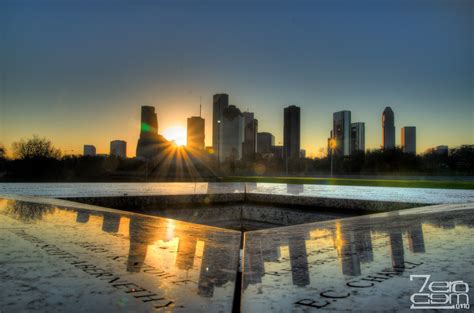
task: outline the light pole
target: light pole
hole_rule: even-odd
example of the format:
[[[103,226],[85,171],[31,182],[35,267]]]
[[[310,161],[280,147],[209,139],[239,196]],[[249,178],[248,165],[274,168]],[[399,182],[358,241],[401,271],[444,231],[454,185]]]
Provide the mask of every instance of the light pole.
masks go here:
[[[331,140],[330,138],[330,143],[331,159],[331,166],[330,171],[331,169],[331,177],[333,177],[333,161],[334,151],[336,147],[336,141],[333,137]]]
[[[218,125],[218,152],[217,150],[218,156],[218,171],[220,174],[220,136],[221,120],[219,120],[217,121]]]

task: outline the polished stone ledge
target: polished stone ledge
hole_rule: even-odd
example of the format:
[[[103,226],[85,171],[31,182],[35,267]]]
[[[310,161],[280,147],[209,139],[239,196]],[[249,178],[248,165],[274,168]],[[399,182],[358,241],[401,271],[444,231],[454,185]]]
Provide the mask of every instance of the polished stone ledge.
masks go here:
[[[241,236],[240,232],[110,209],[63,200],[21,196],[0,198],[0,307],[1,313],[20,312],[73,312],[119,312],[231,312],[235,306],[234,295],[238,272]]]
[[[410,275],[431,275],[431,281],[462,281],[470,286],[468,296],[474,300],[474,266],[474,203],[439,205],[264,230],[245,232],[244,239],[241,283],[239,277],[240,232],[132,213],[64,200],[29,196],[10,196],[0,200],[0,308],[2,312],[168,312],[230,312],[240,307],[241,312],[363,312],[410,312],[410,296],[421,287],[422,281],[410,280]]]
[[[413,312],[412,308],[423,307],[422,301],[426,301],[426,296],[419,296],[412,302],[410,297],[421,289],[425,279],[418,277],[412,279],[410,275],[430,275],[428,284],[433,281],[466,283],[469,287],[458,288],[460,292],[468,290],[459,297],[451,292],[444,293],[451,299],[447,306],[453,305],[452,310],[438,310],[447,312],[456,311],[454,305],[472,305],[474,280],[473,262],[474,254],[474,204],[438,205],[308,224],[247,232],[244,236],[244,250],[241,304],[242,312]],[[437,311],[435,304],[429,312]]]

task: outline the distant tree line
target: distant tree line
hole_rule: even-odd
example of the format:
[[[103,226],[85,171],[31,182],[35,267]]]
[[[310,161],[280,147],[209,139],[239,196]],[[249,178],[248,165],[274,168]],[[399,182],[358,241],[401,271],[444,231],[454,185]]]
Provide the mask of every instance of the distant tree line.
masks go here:
[[[393,174],[401,174],[414,175],[418,174],[435,175],[474,175],[474,149],[470,146],[463,146],[455,149],[451,149],[449,153],[429,152],[419,155],[403,152],[402,148],[368,150],[367,152],[359,151],[349,156],[333,156],[333,171],[335,175],[347,175],[370,174],[374,175]],[[287,169],[290,174],[310,175],[315,174],[330,174],[331,162],[331,156],[326,156],[318,158],[291,159],[287,162],[280,158],[264,158],[257,153],[254,158],[240,161],[232,161],[226,160],[222,166],[224,173],[228,175],[282,175],[286,173]]]
[[[48,139],[35,136],[29,139],[16,142],[12,144],[12,158],[6,158],[6,148],[0,144],[0,181],[83,181],[211,181],[216,179],[215,168],[209,162],[178,151],[171,151],[169,155],[153,160],[148,160],[132,158],[123,159],[115,156],[86,156],[68,155],[62,156],[60,150],[54,147]]]
[[[287,173],[295,175],[306,175],[329,174],[331,166],[331,157],[292,159],[286,161],[280,158],[269,158],[258,154],[243,160],[226,159],[221,165],[217,164],[216,158],[194,157],[190,153],[184,160],[178,152],[155,160],[123,159],[112,156],[105,157],[97,156],[62,156],[60,151],[48,139],[35,136],[27,140],[20,140],[12,145],[12,158],[6,158],[6,148],[0,144],[0,181],[209,181],[216,180],[219,175],[283,175]],[[333,169],[335,175],[381,174],[436,175],[474,175],[474,149],[470,146],[462,146],[445,153],[429,152],[419,155],[405,153],[399,148],[384,150],[377,149],[364,152],[360,151],[348,156],[333,156]]]

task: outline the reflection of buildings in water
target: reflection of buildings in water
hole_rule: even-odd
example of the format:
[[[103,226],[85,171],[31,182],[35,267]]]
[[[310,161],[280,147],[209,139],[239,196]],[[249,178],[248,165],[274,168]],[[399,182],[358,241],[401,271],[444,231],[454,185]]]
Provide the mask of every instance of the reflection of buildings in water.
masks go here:
[[[278,242],[274,241],[271,241],[266,243],[265,247],[265,252],[263,256],[263,261],[266,262],[274,262],[278,260],[281,256],[280,246]]]
[[[244,269],[245,277],[243,287],[245,289],[252,284],[260,284],[265,271],[264,264],[262,249],[262,242],[260,236],[253,236],[247,241],[244,256]]]
[[[240,249],[239,240],[241,239],[237,237],[233,242],[229,242],[225,245],[220,245],[221,249],[211,240],[205,242],[198,284],[198,295],[205,297],[212,297],[214,292],[214,288],[223,286],[227,281],[234,281],[235,273],[236,268],[229,268],[229,265],[236,264],[237,267],[239,263],[238,261]]]
[[[341,264],[342,271],[344,275],[355,276],[361,275],[361,263],[373,262],[373,252],[370,228],[363,228],[355,231],[346,229],[346,224],[343,222],[336,222],[336,228],[333,237],[334,245],[338,253]]]
[[[465,226],[470,228],[474,227],[474,216],[472,216],[468,213],[457,213],[461,215],[460,216],[448,211],[442,214],[438,214],[430,218],[424,219],[423,224],[428,224],[432,226],[437,228],[448,229],[453,229],[457,226]]]
[[[156,227],[159,221],[143,217],[135,216],[131,216],[129,229],[130,243],[129,255],[127,262],[127,272],[138,272],[142,269],[147,253],[148,246],[158,240],[166,237],[166,227]]]
[[[454,219],[456,226],[464,226],[469,228],[473,228],[474,226],[474,216],[470,216],[464,215],[463,217]]]
[[[198,295],[205,297],[212,297],[214,290],[214,279],[218,271],[218,267],[214,265],[212,261],[218,259],[219,255],[218,250],[212,248],[208,246],[208,242],[204,244],[204,249],[203,253],[198,285]]]
[[[389,230],[389,235],[391,251],[392,265],[394,269],[402,269],[405,267],[404,258],[404,248],[403,243],[402,232],[399,230],[391,228],[393,229]]]
[[[287,184],[287,193],[297,195],[304,192],[304,185],[302,184]]]
[[[455,223],[453,218],[445,218],[444,216],[440,216],[440,217],[431,220],[431,222],[434,227],[445,229],[454,229],[455,227]]]
[[[416,253],[424,253],[425,251],[425,247],[423,233],[422,227],[421,223],[417,223],[417,224],[409,226],[408,231],[408,236],[409,248],[411,252]]]
[[[147,254],[149,245],[159,240],[171,240],[175,237],[179,237],[179,242],[176,257],[175,265],[180,269],[186,270],[194,268],[193,267],[198,237],[186,233],[177,235],[174,231],[174,225],[166,225],[162,221],[134,215],[130,217],[129,231],[130,241],[129,252],[126,267],[127,272],[140,272],[143,268]],[[216,242],[210,238],[204,238],[205,241],[198,285],[198,294],[205,297],[213,297],[214,287],[220,287],[230,280],[234,281],[235,275],[234,268],[230,268],[233,264],[238,265],[239,249],[239,237],[235,236],[236,240],[228,242],[224,245],[216,245]],[[104,221],[102,227],[103,230],[109,232],[118,232],[121,215],[104,213]],[[78,211],[76,221],[81,223],[87,222],[89,215],[84,212]]]
[[[78,209],[76,219],[77,224],[78,223],[87,223],[89,220],[90,214],[84,211],[79,211]]]
[[[148,246],[148,244],[136,241],[131,240],[130,243],[129,253],[127,263],[127,272],[140,272],[144,264],[146,258]]]
[[[356,250],[361,262],[364,263],[372,262],[374,260],[372,242],[370,230],[371,229],[365,228],[364,229],[353,232],[355,233]]]
[[[345,227],[343,222],[336,222],[335,227],[335,232],[333,236],[334,246],[337,251],[339,259],[341,264],[342,271],[344,275],[355,276],[361,275],[360,259],[356,251],[356,244],[353,231],[344,229]]]
[[[304,235],[300,238],[293,237],[289,239],[289,252],[291,268],[293,284],[299,286],[307,286],[310,282],[309,270],[307,257],[306,242]]]
[[[192,269],[196,252],[197,238],[194,236],[183,235],[179,237],[179,241],[177,250],[176,261],[175,263],[178,268],[182,270],[187,270]]]
[[[262,241],[262,237],[255,235],[246,238],[246,246],[244,254],[244,261],[243,263],[244,267],[243,272],[244,276],[243,283],[243,289],[246,289],[250,285],[262,283],[262,278],[265,274],[265,266],[264,262],[277,262],[281,255],[280,246],[281,248],[281,243],[276,240],[268,240]],[[261,290],[261,286],[259,286],[259,293]]]
[[[118,214],[114,213],[104,212],[103,215],[103,219],[102,230],[106,232],[113,233],[117,233],[119,229],[121,216]]]
[[[127,272],[139,272],[143,266],[147,254],[148,244],[148,239],[153,234],[147,234],[147,230],[151,229],[146,225],[149,221],[142,217],[132,216],[130,219],[129,230],[130,242],[129,253],[127,263]]]

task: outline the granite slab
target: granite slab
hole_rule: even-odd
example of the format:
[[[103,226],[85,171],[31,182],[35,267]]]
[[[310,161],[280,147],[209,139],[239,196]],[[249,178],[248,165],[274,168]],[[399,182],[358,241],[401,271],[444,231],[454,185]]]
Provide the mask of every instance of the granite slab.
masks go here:
[[[235,288],[238,270],[241,236],[240,232],[108,209],[68,201],[19,196],[0,199],[0,313],[33,312],[214,312],[232,312]]]
[[[439,205],[308,224],[248,232],[244,236],[244,247],[241,307],[244,312],[410,312],[411,308],[428,307],[433,311],[447,312],[456,310],[455,305],[468,305],[472,308],[474,292],[474,203],[454,205]],[[412,295],[419,293],[427,276],[414,276],[410,275],[430,275],[428,284],[434,280],[443,285],[447,282],[458,282],[459,292],[467,289],[467,293],[443,292],[436,294],[437,298],[449,296],[449,304],[425,304],[433,292],[422,291],[425,295],[418,295],[411,301]]]

